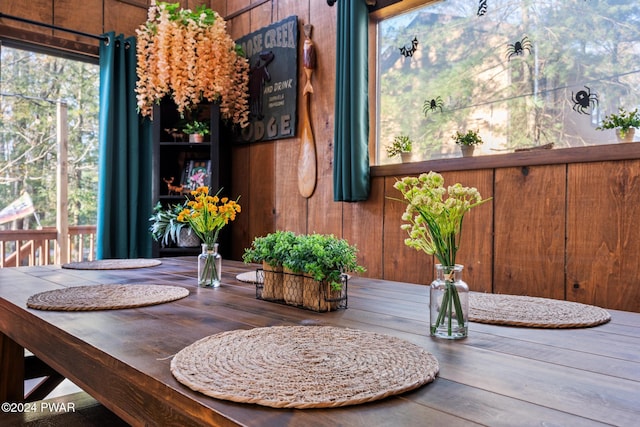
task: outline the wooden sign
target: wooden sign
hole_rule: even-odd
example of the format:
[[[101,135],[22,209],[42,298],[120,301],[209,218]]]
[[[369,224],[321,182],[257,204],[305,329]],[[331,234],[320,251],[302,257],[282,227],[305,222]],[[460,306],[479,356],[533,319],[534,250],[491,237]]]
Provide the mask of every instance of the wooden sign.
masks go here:
[[[242,48],[250,62],[249,98],[250,112],[249,120],[250,124],[245,128],[237,131],[236,140],[243,142],[255,142],[295,137],[297,110],[297,73],[298,31],[297,16],[291,16],[279,22],[270,25],[243,37],[236,41]]]

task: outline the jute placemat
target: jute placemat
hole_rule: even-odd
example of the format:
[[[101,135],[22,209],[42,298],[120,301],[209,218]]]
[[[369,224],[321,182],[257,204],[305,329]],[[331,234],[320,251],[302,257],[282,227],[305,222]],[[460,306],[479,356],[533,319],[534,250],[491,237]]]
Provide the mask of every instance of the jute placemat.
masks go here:
[[[440,369],[434,356],[422,348],[399,338],[357,330],[325,326],[278,326],[225,332],[204,338],[183,349],[171,361],[171,371],[178,381],[194,390],[215,398],[279,408],[327,408],[364,403],[409,391],[432,381]]]
[[[570,328],[594,326],[608,322],[611,318],[610,314],[604,309],[597,307],[574,302],[535,297],[471,292],[469,296],[469,320],[474,322],[518,326],[546,328]]]
[[[248,283],[262,283],[263,281],[263,276],[262,274],[258,274],[257,271],[249,271],[251,272],[246,272],[237,274],[236,277],[237,280]]]
[[[27,301],[27,307],[43,310],[70,311],[88,311],[131,308],[159,304],[177,300],[189,296],[189,291],[185,288],[180,287],[149,284],[105,284],[101,285],[78,286],[48,291],[30,296]]]
[[[143,268],[156,266],[161,264],[161,260],[153,259],[138,258],[136,259],[107,259],[90,261],[66,263],[62,265],[62,268],[84,270],[102,270],[125,269]]]

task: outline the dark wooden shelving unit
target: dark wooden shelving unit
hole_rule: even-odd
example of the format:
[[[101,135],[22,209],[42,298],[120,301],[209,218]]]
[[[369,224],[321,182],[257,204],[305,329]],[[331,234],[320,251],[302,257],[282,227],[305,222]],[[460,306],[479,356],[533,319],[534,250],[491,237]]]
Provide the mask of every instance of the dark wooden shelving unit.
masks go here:
[[[166,180],[172,180],[172,185],[176,186],[185,185],[184,178],[184,172],[190,161],[210,161],[210,169],[209,186],[213,193],[222,187],[228,188],[228,180],[229,172],[226,168],[230,152],[222,147],[220,140],[220,112],[218,104],[212,103],[199,106],[198,111],[190,113],[189,119],[181,117],[175,105],[171,100],[166,99],[154,107],[152,133],[153,131],[153,166],[152,193],[154,206],[158,201],[164,206],[182,203],[188,195],[188,191],[181,193],[170,193]],[[186,142],[188,135],[181,137],[172,135],[172,132],[179,132],[188,120],[208,121],[210,133],[205,136],[205,141],[200,143]],[[157,257],[187,255],[194,255],[200,252],[200,248],[162,247],[154,241],[153,256]],[[220,240],[223,248],[225,235],[221,235]]]

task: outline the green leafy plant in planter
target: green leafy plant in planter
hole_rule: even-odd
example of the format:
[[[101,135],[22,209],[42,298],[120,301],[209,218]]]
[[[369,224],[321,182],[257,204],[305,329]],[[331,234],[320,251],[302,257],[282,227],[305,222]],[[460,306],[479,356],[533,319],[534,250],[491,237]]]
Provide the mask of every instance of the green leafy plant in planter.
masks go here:
[[[296,237],[295,233],[288,231],[283,231],[279,230],[264,236],[254,238],[251,247],[246,248],[242,257],[245,263],[265,263],[272,267],[281,267]]]
[[[640,115],[637,108],[632,111],[626,111],[623,107],[619,107],[618,113],[613,113],[606,116],[602,122],[602,124],[595,129],[599,130],[616,129],[619,135],[620,139],[624,140],[629,133],[635,132],[635,128],[640,128]]]
[[[345,239],[339,239],[332,235],[313,234],[304,236],[299,236],[291,250],[288,262],[304,273],[319,281],[327,281],[331,286],[333,290],[340,290],[342,285],[341,277],[343,273],[352,272],[360,273],[366,271],[364,267],[357,264],[357,247],[350,245]]]
[[[333,303],[325,300],[324,288],[327,287],[327,294],[334,292],[340,293],[342,289],[342,274],[349,272],[364,272],[365,268],[357,264],[357,248],[348,244],[347,240],[338,239],[332,235],[313,234],[309,235],[298,235],[289,231],[277,231],[265,236],[255,238],[250,248],[246,248],[242,258],[245,263],[262,263],[265,271],[262,299],[270,299],[283,300],[289,304],[296,305],[303,305],[308,308],[318,311],[326,311],[332,309]],[[283,277],[284,284],[282,296],[278,297],[267,283],[270,273],[267,269],[266,264],[274,265],[281,265],[290,272]],[[286,289],[286,285],[298,287],[294,289]],[[298,282],[303,278],[303,286]]]
[[[291,257],[301,260],[300,265],[305,277],[303,283],[303,304],[305,308],[320,311],[329,311],[338,307],[338,302],[344,299],[342,275],[348,272],[362,272],[366,270],[357,263],[357,249],[349,244],[346,240],[337,238],[332,235],[313,234],[306,236],[300,236],[297,244],[292,248]]]
[[[242,258],[245,263],[262,263],[264,276],[262,296],[265,299],[283,300],[283,264],[296,237],[295,232],[279,230],[260,237],[255,237],[250,248],[246,248]]]
[[[286,262],[289,256],[290,252],[298,237],[295,232],[289,231],[276,231],[276,240],[275,244],[273,248],[274,254],[273,253],[274,258],[278,259],[280,263],[283,267],[286,266]]]
[[[310,252],[307,247],[308,239],[306,235],[295,235],[293,239],[289,241],[287,250],[280,253],[283,255],[283,270],[284,274],[283,278],[284,282],[283,292],[284,300],[288,305],[303,305],[303,299],[304,269],[306,264],[309,260]]]
[[[297,275],[284,278],[289,281],[285,284],[284,295],[286,303],[292,305],[302,305],[307,308],[318,309],[320,299],[321,283],[314,280],[308,272],[308,266],[324,253],[324,242],[321,235],[313,234],[315,235],[298,235],[295,240],[284,262],[285,272],[295,273]]]
[[[413,143],[409,136],[405,135],[401,135],[394,137],[392,144],[386,146],[387,155],[391,158],[405,154],[409,154],[412,150]]]
[[[153,208],[153,213],[149,220],[151,223],[149,230],[154,240],[159,242],[164,247],[170,246],[171,244],[179,242],[179,236],[183,227],[188,227],[188,225],[177,220],[178,214],[183,210],[184,206],[180,204],[171,205],[165,208],[159,201]]]
[[[319,251],[323,250],[322,245],[319,239],[319,235],[297,235],[283,263],[289,270],[302,274],[305,272],[307,264],[313,261],[317,255]]]

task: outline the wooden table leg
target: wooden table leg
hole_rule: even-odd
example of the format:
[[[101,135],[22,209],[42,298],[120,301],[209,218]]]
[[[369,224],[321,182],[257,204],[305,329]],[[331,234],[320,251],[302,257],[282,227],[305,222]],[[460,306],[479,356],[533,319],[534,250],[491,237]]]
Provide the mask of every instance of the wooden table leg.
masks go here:
[[[20,402],[24,400],[24,348],[4,334],[0,333],[0,403],[5,402]]]

